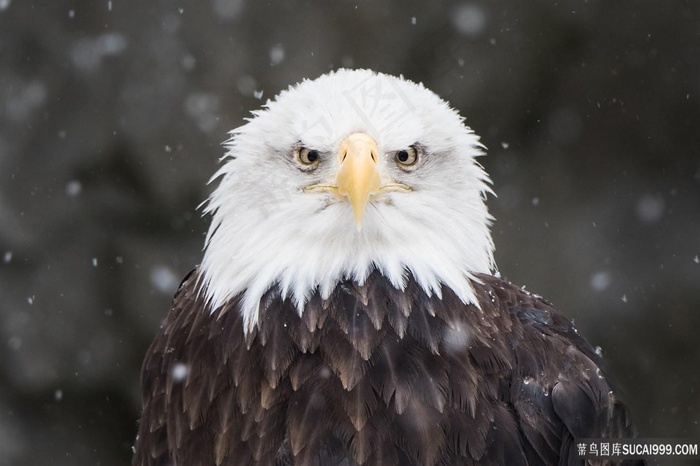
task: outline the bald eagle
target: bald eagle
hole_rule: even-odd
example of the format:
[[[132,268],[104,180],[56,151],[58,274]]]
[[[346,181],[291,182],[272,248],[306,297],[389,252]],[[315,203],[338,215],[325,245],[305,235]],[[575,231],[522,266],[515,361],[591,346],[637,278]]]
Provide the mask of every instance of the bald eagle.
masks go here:
[[[484,153],[478,138],[447,103],[418,83],[366,70],[338,70],[285,90],[230,135],[225,162],[213,179],[220,181],[203,210],[212,217],[202,263],[185,278],[174,297],[173,305],[145,358],[142,371],[143,410],[133,464],[138,466],[285,465],[306,466],[407,465],[529,465],[580,464],[574,438],[631,437],[627,412],[601,369],[597,352],[548,301],[498,278],[485,196],[491,191],[489,177],[475,159]]]

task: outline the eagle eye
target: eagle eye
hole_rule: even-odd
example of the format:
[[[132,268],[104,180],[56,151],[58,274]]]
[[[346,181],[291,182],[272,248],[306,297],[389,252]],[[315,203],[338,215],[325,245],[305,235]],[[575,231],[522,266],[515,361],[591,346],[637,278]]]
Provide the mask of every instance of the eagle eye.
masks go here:
[[[414,166],[418,161],[418,151],[415,146],[411,146],[406,149],[398,150],[395,154],[395,160],[398,165],[402,168],[406,169]]]
[[[313,168],[319,163],[320,159],[320,154],[318,150],[309,149],[304,147],[299,147],[296,152],[296,158],[298,162],[307,168]]]

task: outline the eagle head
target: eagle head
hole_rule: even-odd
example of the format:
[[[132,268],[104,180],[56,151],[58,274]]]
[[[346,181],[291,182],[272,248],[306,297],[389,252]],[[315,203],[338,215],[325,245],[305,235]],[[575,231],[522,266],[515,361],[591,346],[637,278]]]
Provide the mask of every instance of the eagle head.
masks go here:
[[[427,293],[440,295],[442,286],[449,286],[464,303],[477,303],[471,283],[475,274],[493,271],[493,244],[489,228],[492,220],[484,202],[491,180],[475,159],[484,153],[478,139],[454,109],[427,88],[408,80],[367,70],[342,69],[300,83],[282,92],[231,133],[223,166],[212,179],[220,182],[206,203],[205,212],[213,216],[202,264],[203,288],[212,312],[238,295],[241,299],[246,331],[251,331],[260,319],[260,299],[265,292],[276,286],[284,299],[292,299],[301,315],[309,296],[316,291],[325,299],[341,281],[352,280],[362,285],[372,271],[378,271],[401,290],[410,274]]]

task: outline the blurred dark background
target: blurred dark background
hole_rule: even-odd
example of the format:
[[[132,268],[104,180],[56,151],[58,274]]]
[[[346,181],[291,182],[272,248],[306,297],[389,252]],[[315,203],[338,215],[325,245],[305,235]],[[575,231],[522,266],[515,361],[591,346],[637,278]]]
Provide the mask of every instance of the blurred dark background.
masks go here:
[[[181,278],[199,261],[208,220],[196,209],[212,189],[206,183],[216,169],[227,131],[241,124],[248,113],[292,83],[340,67],[367,67],[423,82],[460,111],[490,150],[482,162],[492,176],[498,197],[490,199],[500,272],[508,279],[546,297],[569,316],[594,345],[598,345],[630,406],[641,436],[700,438],[700,2],[694,0],[632,1],[587,0],[411,1],[388,0],[256,2],[249,0],[0,0],[0,465],[128,465],[140,407],[139,374],[141,360]]]

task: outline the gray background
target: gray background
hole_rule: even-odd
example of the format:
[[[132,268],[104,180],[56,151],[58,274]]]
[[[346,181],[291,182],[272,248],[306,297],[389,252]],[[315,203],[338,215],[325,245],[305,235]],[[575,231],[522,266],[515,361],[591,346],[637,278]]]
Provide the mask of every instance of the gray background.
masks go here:
[[[523,0],[404,2],[397,0],[318,1],[170,0],[0,0],[0,465],[127,465],[139,411],[138,379],[141,360],[181,278],[199,261],[207,222],[196,209],[212,189],[205,184],[215,169],[227,131],[241,124],[246,114],[290,84],[341,66],[371,68],[421,81],[459,109],[490,150],[482,162],[492,175],[498,197],[490,199],[500,272],[507,278],[545,296],[572,318],[592,343],[601,346],[609,368],[631,408],[642,437],[700,437],[700,1]]]

